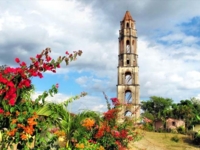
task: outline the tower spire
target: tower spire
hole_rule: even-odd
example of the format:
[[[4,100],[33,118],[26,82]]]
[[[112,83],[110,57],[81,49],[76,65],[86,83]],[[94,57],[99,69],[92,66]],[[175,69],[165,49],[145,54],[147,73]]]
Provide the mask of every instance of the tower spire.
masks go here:
[[[126,21],[125,20],[127,21],[132,20],[130,21],[134,21],[129,11],[126,11],[126,12],[122,21]]]

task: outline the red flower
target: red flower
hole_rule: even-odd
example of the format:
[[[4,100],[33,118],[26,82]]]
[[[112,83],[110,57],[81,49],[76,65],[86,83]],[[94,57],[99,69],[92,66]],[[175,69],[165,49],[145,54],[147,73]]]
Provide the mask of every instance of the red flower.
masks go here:
[[[57,67],[58,68],[60,68],[60,64],[58,62]]]
[[[39,71],[38,74],[39,78],[43,78],[43,76]]]
[[[23,67],[24,66],[26,66],[26,64],[27,63],[23,62],[19,65]]]
[[[0,109],[0,114],[3,114],[4,112],[4,111],[1,107]]]
[[[49,56],[48,57],[47,55],[46,60],[48,63],[51,59],[51,57]]]
[[[67,55],[69,55],[69,52],[67,51],[64,53]]]
[[[20,62],[20,59],[19,58],[15,58],[15,62],[18,63]]]
[[[15,99],[13,98],[9,100],[9,105],[14,106],[15,102]]]
[[[111,98],[111,100],[114,106],[121,104],[120,103],[118,99],[116,98]]]
[[[116,115],[116,110],[115,109],[112,109],[108,110],[108,111],[104,113],[104,116],[107,120],[114,119]]]
[[[132,141],[133,139],[133,137],[131,136],[129,136],[127,137],[129,141]]]
[[[97,139],[102,137],[104,134],[104,129],[100,128],[97,133],[96,132],[95,138],[97,138]]]
[[[38,54],[37,53],[36,58],[40,59],[41,57],[42,56]]]
[[[120,132],[118,131],[112,131],[112,135],[116,138],[120,138]]]
[[[120,135],[121,133],[121,138],[126,138],[128,134],[127,131],[128,130],[121,130]]]

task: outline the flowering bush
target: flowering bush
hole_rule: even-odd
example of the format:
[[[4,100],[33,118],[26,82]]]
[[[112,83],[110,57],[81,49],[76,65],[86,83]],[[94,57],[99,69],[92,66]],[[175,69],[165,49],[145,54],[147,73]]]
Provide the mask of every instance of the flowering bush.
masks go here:
[[[117,123],[117,116],[119,109],[122,106],[117,98],[112,98],[113,109],[106,96],[108,111],[102,114],[92,111],[85,111],[76,115],[69,113],[66,108],[69,103],[87,94],[84,92],[65,101],[59,104],[47,103],[45,100],[48,95],[52,96],[58,92],[58,84],[52,86],[52,88],[48,91],[44,91],[37,99],[32,100],[31,95],[34,91],[34,87],[31,83],[31,77],[36,77],[43,78],[43,72],[48,71],[56,73],[56,69],[60,67],[61,62],[65,60],[66,66],[71,61],[76,59],[77,55],[81,55],[82,51],[75,52],[70,55],[67,51],[65,56],[61,57],[61,56],[56,60],[52,59],[49,54],[51,52],[50,48],[46,48],[42,53],[30,58],[31,62],[29,66],[18,58],[14,61],[19,64],[19,67],[14,68],[7,66],[0,67],[0,145],[0,149],[5,150],[9,148],[18,149],[25,149],[39,150],[37,149],[47,150],[54,148],[62,150],[77,150],[81,149],[88,150],[126,150],[129,142],[137,139],[138,135],[134,130],[133,126],[133,122],[125,122],[122,124]]]
[[[75,123],[71,129],[72,132],[71,137],[70,146],[71,144],[72,149],[79,150],[77,149],[91,150],[95,149],[100,150],[106,149],[113,150],[124,150],[128,149],[128,144],[130,141],[137,140],[140,136],[135,130],[133,124],[133,122],[124,122],[123,124],[119,124],[117,121],[117,117],[118,111],[121,106],[117,98],[113,98],[111,99],[112,101],[114,106],[112,109],[110,104],[108,104],[108,108],[109,108],[107,112],[103,113],[103,116],[100,114],[96,112],[92,111],[86,111],[76,115],[73,118],[73,122]]]
[[[42,72],[51,71],[55,73],[57,68],[60,68],[60,62],[65,61],[67,66],[70,61],[75,60],[77,55],[81,55],[82,51],[74,52],[72,55],[66,52],[66,56],[59,57],[56,61],[50,57],[49,53],[51,52],[50,48],[47,48],[41,52],[43,53],[37,55],[35,58],[31,57],[31,63],[29,66],[18,58],[15,59],[15,62],[19,64],[19,67],[13,68],[15,67],[4,66],[0,67],[0,121],[0,149],[6,150],[10,147],[12,148],[15,143],[16,148],[21,149],[49,149],[49,146],[53,144],[56,138],[51,136],[48,131],[49,127],[53,126],[58,118],[54,115],[47,115],[48,112],[44,111],[47,114],[45,114],[40,110],[42,107],[43,111],[46,105],[45,98],[49,95],[53,96],[53,94],[57,93],[58,84],[53,86],[48,92],[46,91],[35,100],[31,100],[31,94],[33,93],[34,89],[33,85],[31,85],[30,77],[36,77],[43,78]],[[63,107],[60,109],[64,109]]]

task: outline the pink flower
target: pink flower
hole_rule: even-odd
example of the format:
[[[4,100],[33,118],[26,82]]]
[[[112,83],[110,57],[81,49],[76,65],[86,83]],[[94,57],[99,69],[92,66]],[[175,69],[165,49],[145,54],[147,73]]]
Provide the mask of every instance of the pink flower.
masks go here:
[[[15,62],[18,63],[20,62],[20,59],[19,58],[15,58]]]
[[[58,82],[56,85],[56,88],[60,87],[59,86]]]

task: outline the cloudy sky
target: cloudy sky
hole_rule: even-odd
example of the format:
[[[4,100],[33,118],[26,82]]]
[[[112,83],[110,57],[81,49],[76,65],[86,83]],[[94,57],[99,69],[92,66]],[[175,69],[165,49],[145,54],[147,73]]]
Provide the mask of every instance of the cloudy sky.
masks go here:
[[[140,1],[132,0],[35,0],[0,0],[0,65],[8,64],[6,65],[16,66],[14,58],[18,57],[22,60],[29,62],[29,57],[37,54],[47,47],[51,47],[53,58],[64,54],[67,49],[70,52],[81,49],[83,51],[83,55],[66,67],[64,65],[58,70],[57,74],[45,73],[43,79],[32,79],[36,89],[35,95],[41,94],[41,91],[47,90],[54,84],[59,83],[59,93],[53,98],[48,99],[57,103],[83,91],[87,92],[88,96],[75,102],[69,109],[75,112],[85,109],[89,109],[101,111],[106,110],[106,103],[102,91],[106,93],[109,98],[116,97],[118,45],[118,32],[120,28],[120,22],[128,9],[136,22],[138,34],[139,73],[140,79],[140,100],[146,100],[152,95],[170,98],[177,102],[183,99],[194,97],[200,97],[200,1],[198,0],[144,0]]]

